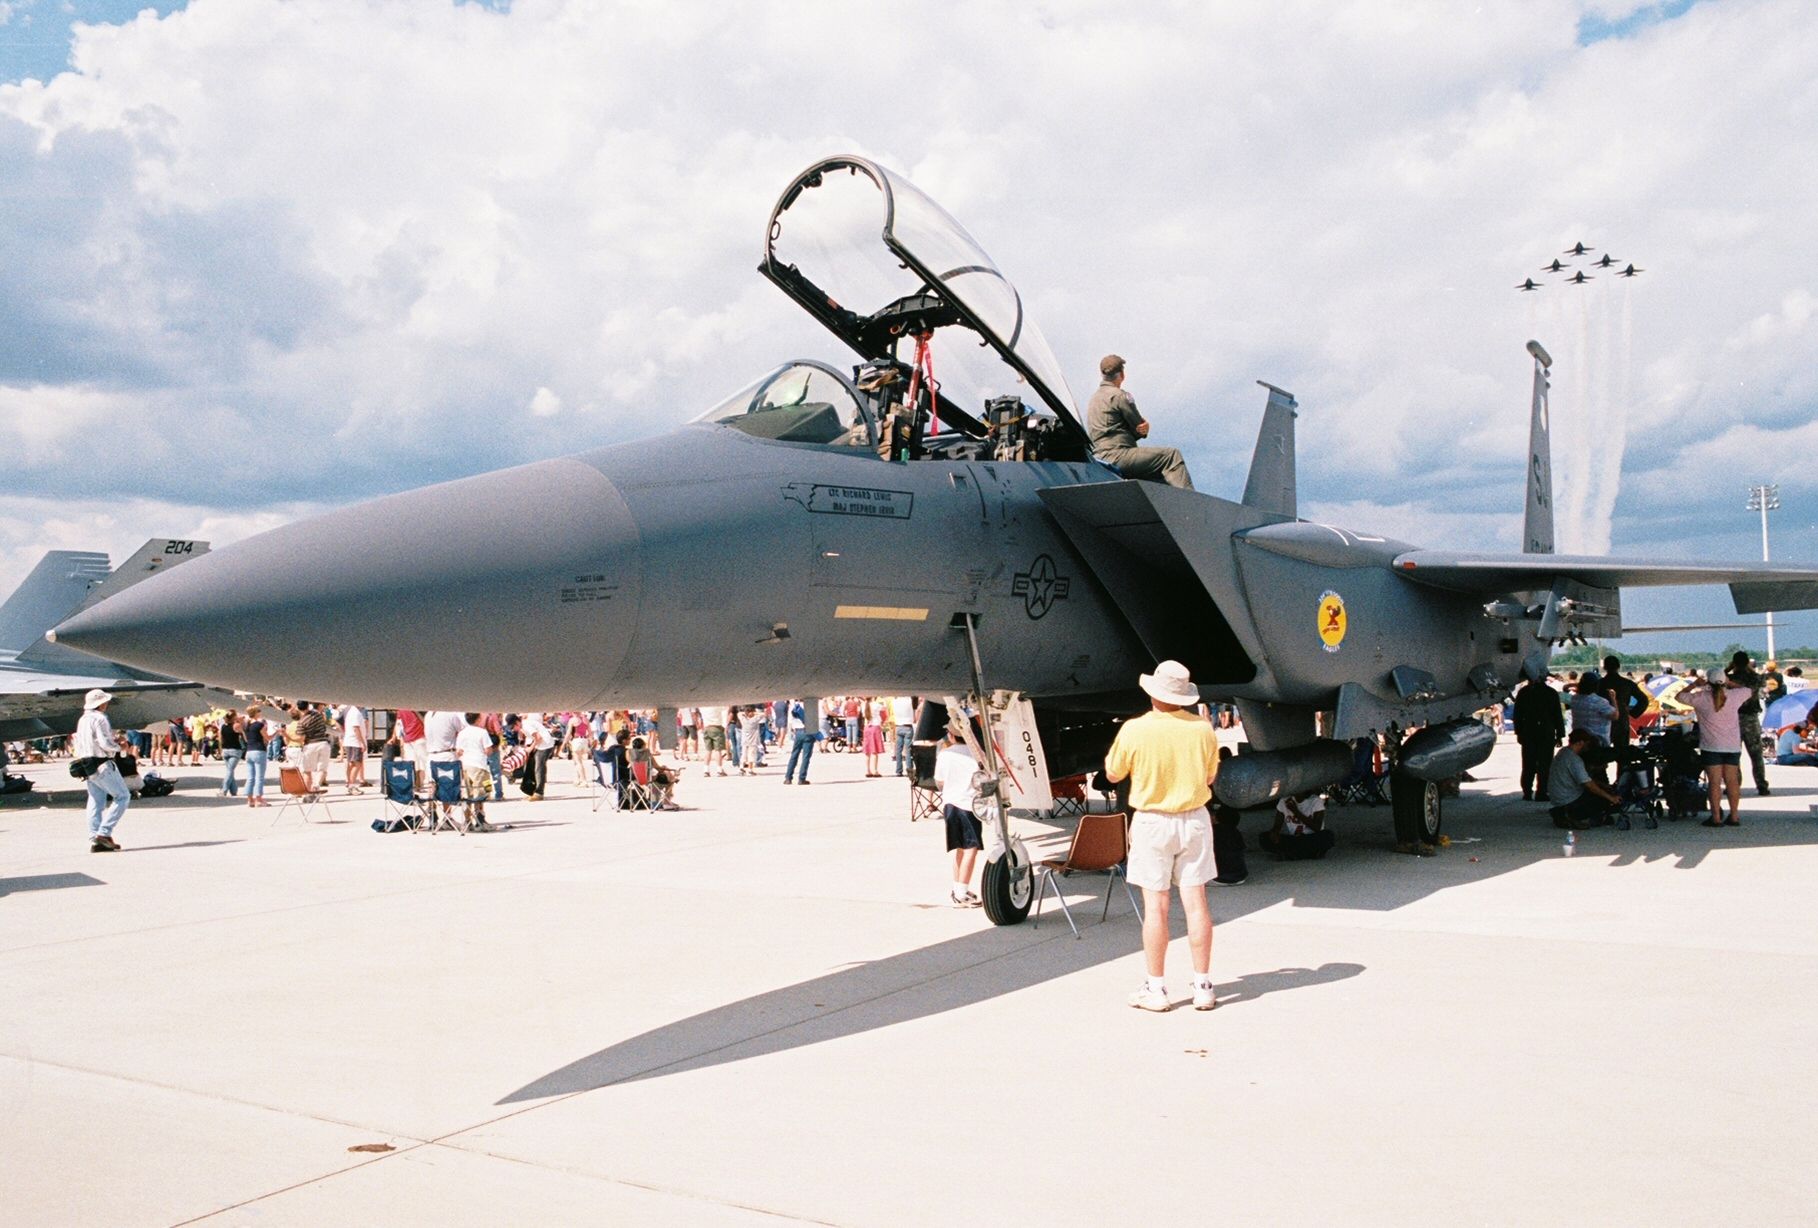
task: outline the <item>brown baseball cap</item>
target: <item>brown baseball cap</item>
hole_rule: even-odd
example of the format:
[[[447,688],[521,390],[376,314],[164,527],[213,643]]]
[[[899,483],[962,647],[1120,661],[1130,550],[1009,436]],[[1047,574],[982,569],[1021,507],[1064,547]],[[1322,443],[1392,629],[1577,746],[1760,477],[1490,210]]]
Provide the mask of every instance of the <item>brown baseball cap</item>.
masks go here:
[[[1103,376],[1109,376],[1124,368],[1126,360],[1121,356],[1114,353],[1105,355],[1100,361],[1099,370]]]

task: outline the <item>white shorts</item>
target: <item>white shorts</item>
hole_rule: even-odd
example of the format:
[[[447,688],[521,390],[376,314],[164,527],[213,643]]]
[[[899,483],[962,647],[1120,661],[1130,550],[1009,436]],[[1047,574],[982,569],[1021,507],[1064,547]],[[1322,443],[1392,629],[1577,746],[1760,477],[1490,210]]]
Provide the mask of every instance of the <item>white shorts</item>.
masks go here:
[[[1151,890],[1166,890],[1175,885],[1185,888],[1202,886],[1216,875],[1210,816],[1203,807],[1182,812],[1135,811],[1131,827],[1127,877],[1136,886]]]
[[[311,742],[302,747],[301,764],[306,773],[312,774],[325,775],[328,769],[330,745],[326,742]]]

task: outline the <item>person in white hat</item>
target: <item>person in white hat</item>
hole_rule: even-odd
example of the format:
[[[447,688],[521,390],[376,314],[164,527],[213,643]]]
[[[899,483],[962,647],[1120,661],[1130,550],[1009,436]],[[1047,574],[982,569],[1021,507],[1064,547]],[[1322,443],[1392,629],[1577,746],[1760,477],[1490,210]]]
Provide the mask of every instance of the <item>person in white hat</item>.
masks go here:
[[[1143,942],[1147,976],[1141,988],[1128,999],[1133,1007],[1160,1012],[1171,1008],[1164,977],[1172,886],[1179,885],[1194,971],[1193,1006],[1208,1011],[1217,1005],[1209,969],[1214,927],[1204,887],[1216,874],[1211,820],[1206,808],[1217,769],[1217,738],[1209,722],[1195,710],[1201,699],[1186,667],[1173,660],[1160,662],[1153,674],[1140,675],[1140,685],[1152,700],[1152,711],[1123,723],[1106,757],[1106,775],[1113,784],[1129,779],[1132,816],[1127,876],[1144,894]]]
[[[73,753],[76,760],[99,760],[94,771],[84,779],[89,798],[87,813],[92,853],[120,851],[111,834],[130,803],[130,792],[112,756],[123,749],[106,715],[106,708],[113,697],[102,689],[91,689],[85,695],[85,711],[78,724],[74,737]]]

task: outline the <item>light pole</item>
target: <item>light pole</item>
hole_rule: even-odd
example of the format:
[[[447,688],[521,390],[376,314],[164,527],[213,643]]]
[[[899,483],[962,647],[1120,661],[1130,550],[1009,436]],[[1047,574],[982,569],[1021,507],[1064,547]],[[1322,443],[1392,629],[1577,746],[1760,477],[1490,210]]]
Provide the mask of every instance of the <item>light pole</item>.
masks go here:
[[[1758,484],[1750,487],[1748,509],[1760,513],[1763,562],[1769,562],[1768,513],[1780,507],[1777,484]],[[1776,658],[1773,616],[1772,611],[1766,614],[1767,648],[1767,659],[1772,660]]]

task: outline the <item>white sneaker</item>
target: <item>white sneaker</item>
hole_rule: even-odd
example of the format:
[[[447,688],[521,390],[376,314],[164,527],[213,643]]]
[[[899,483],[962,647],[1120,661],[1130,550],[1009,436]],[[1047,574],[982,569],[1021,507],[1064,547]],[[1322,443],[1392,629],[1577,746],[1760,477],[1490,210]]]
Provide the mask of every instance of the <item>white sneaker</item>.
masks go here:
[[[1166,1012],[1172,1009],[1172,1004],[1165,991],[1151,989],[1146,984],[1128,998],[1129,1005],[1135,1008],[1156,1012]]]
[[[1201,985],[1195,984],[1193,991],[1192,1005],[1195,1010],[1206,1011],[1215,1009],[1217,1002],[1214,985],[1209,984]]]

